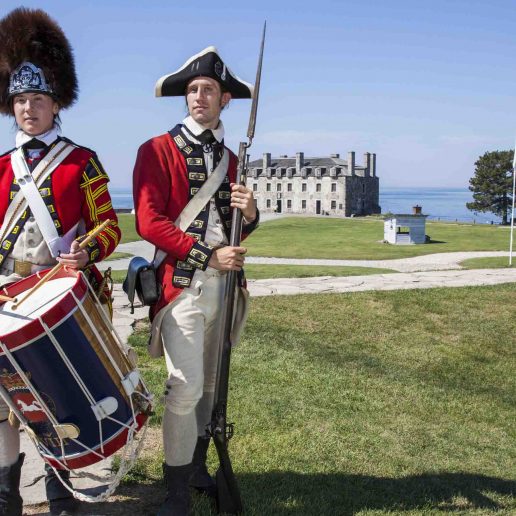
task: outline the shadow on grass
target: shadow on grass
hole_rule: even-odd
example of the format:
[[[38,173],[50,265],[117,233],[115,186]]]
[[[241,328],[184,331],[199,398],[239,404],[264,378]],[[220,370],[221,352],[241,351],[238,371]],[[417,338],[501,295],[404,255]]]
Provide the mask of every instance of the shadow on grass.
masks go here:
[[[496,499],[502,497],[514,497],[516,493],[516,482],[487,476],[461,473],[423,474],[394,479],[368,476],[338,474],[302,475],[295,473],[278,473],[257,476],[243,475],[241,481],[243,488],[251,488],[252,492],[265,493],[272,502],[270,514],[354,514],[362,510],[383,510],[387,512],[395,510],[412,510],[423,509],[450,510],[479,508],[496,510],[506,507]]]
[[[387,514],[398,511],[449,512],[477,510],[482,509],[493,513],[515,507],[516,481],[465,473],[422,474],[397,479],[368,476],[337,474],[301,474],[289,472],[274,472],[265,474],[243,474],[238,476],[246,515],[352,515],[365,510],[383,511]],[[117,495],[126,498],[97,506],[95,514],[115,515],[128,514],[149,515],[155,513],[164,495],[164,488],[160,481],[149,485],[125,485],[118,488]],[[193,515],[213,514],[208,501],[195,499]]]

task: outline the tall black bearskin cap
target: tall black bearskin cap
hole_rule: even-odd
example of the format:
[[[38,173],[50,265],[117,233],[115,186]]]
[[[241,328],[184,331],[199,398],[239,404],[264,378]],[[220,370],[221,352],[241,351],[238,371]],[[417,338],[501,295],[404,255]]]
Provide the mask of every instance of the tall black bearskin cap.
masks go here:
[[[63,109],[69,107],[77,100],[78,86],[72,49],[64,33],[57,23],[49,17],[47,13],[39,9],[17,8],[0,20],[0,114],[11,114],[10,100],[13,95],[25,92],[40,92],[52,96]]]
[[[223,91],[228,91],[234,99],[238,98],[249,99],[253,97],[254,89],[252,85],[244,81],[235,75],[224,62],[213,45],[188,59],[184,65],[178,70],[170,74],[165,75],[158,80],[155,87],[155,93],[157,97],[168,96],[184,96],[186,92],[186,88],[189,82],[193,79],[200,76],[209,77],[219,82],[223,88]]]

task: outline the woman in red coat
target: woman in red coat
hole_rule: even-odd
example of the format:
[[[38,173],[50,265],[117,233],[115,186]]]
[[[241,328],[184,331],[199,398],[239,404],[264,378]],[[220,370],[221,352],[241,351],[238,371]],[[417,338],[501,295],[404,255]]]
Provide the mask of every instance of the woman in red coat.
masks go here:
[[[59,110],[71,106],[77,97],[77,82],[71,48],[59,26],[42,11],[21,8],[15,10],[0,21],[0,113],[14,117],[18,128],[14,149],[0,156],[0,285],[8,284],[60,262],[70,267],[84,270],[94,285],[100,278],[94,264],[113,252],[120,239],[120,232],[107,188],[108,178],[95,153],[61,136],[59,129]],[[9,420],[8,405],[0,398],[0,515],[22,516],[22,500],[19,493],[20,470],[24,460],[20,452],[19,431]],[[63,485],[51,468],[47,468],[45,483],[52,515],[63,515],[75,513],[79,504]],[[30,173],[38,188],[32,195],[39,195],[47,209],[34,213],[23,189],[23,173]],[[107,218],[113,223],[93,239],[85,249],[80,249],[76,237],[93,230]],[[66,484],[70,485],[68,470],[58,473]]]

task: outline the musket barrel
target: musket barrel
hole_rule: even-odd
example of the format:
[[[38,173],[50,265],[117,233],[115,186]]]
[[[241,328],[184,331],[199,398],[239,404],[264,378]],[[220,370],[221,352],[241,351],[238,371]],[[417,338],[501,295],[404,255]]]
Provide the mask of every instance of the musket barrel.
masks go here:
[[[233,324],[233,313],[237,284],[237,271],[232,270],[227,273],[224,297],[224,305],[219,347],[214,403],[211,422],[208,428],[213,438],[216,447],[220,465],[216,475],[217,493],[217,507],[219,513],[240,514],[242,510],[242,503],[237,481],[232,468],[227,446],[227,442],[232,434],[232,425],[227,425],[227,407],[231,351],[231,332]],[[247,135],[249,139],[249,143],[241,142],[239,146],[236,185],[245,184],[248,157],[247,150],[251,145],[255,130],[265,35],[266,24],[264,23],[260,54]],[[240,209],[234,208],[232,218],[232,225],[229,246],[240,247],[242,226],[242,213]]]

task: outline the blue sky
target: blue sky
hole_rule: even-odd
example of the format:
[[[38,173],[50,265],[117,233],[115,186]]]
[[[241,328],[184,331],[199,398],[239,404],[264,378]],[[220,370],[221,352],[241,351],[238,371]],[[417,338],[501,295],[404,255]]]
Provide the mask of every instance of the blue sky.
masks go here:
[[[487,150],[513,148],[516,134],[515,102],[516,98],[516,12],[514,1],[436,0],[432,2],[353,0],[226,2],[123,1],[117,0],[70,2],[49,0],[23,2],[26,7],[42,7],[62,25],[74,48],[80,85],[79,102],[62,115],[64,135],[97,151],[115,186],[129,186],[137,148],[142,142],[169,129],[185,116],[184,102],[178,98],[154,98],[154,84],[159,77],[178,68],[191,55],[213,43],[235,73],[253,83],[263,20],[267,19],[268,27],[257,133],[250,155],[255,159],[265,152],[291,155],[300,150],[309,156],[356,151],[359,163],[364,152],[376,152],[380,186],[442,186],[465,187],[474,170],[474,161]],[[235,100],[224,114],[228,145],[235,150],[247,131],[250,101]],[[12,119],[0,119],[0,148],[6,150],[13,146]],[[21,4],[8,0],[1,0],[0,16]]]

